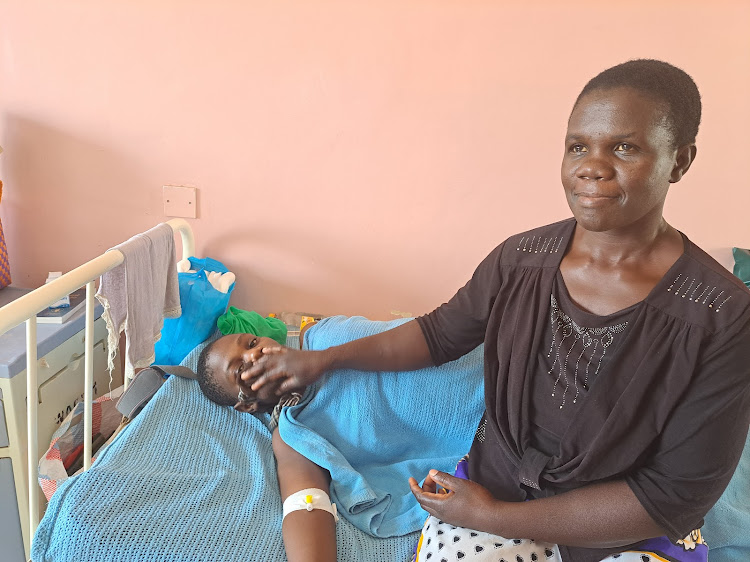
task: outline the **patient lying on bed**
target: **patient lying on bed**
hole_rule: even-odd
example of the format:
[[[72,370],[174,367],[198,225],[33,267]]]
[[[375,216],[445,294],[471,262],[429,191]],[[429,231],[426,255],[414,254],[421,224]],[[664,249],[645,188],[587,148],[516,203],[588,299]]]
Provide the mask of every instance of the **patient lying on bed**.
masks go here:
[[[335,522],[337,518],[335,505],[331,505],[328,493],[330,482],[329,473],[294,450],[282,440],[277,427],[273,431],[273,449],[277,462],[277,471],[282,501],[284,502],[282,532],[287,557],[290,562],[307,561],[336,562],[336,539]],[[276,389],[265,386],[257,393],[251,390],[249,383],[245,383],[240,376],[244,370],[250,367],[266,351],[279,348],[279,344],[271,339],[248,334],[233,334],[222,337],[204,349],[200,356],[197,368],[198,380],[201,390],[208,399],[219,405],[232,406],[238,411],[250,413],[269,412],[278,406],[294,404],[299,400],[299,395],[285,395],[279,399],[275,394]]]

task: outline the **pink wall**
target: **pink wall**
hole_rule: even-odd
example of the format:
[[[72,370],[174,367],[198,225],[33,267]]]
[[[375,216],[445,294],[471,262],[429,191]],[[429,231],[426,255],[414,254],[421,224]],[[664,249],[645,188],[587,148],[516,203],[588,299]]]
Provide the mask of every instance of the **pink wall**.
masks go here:
[[[239,282],[232,303],[264,313],[281,308],[388,318],[393,310],[422,314],[452,295],[492,247],[516,231],[569,216],[558,179],[563,135],[570,106],[586,80],[603,68],[634,57],[663,58],[687,69],[701,88],[705,106],[697,161],[685,180],[675,186],[667,210],[668,219],[707,249],[750,244],[750,192],[746,170],[750,115],[750,3],[743,0],[630,1],[626,7],[591,1],[514,3],[479,1],[290,2],[169,0],[121,2],[0,0],[0,175],[7,185],[0,213],[8,236],[15,284],[25,287],[42,284],[47,270],[66,270],[162,220],[161,186],[168,183],[199,187],[199,218],[193,221],[200,253],[220,259],[237,272]]]

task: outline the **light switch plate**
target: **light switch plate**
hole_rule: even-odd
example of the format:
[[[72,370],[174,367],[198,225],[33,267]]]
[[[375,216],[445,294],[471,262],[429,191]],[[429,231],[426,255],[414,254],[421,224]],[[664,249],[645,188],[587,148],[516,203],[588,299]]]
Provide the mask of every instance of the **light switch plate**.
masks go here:
[[[175,217],[196,218],[197,212],[196,194],[197,190],[195,187],[178,186],[164,185],[163,190],[164,214],[167,216]]]

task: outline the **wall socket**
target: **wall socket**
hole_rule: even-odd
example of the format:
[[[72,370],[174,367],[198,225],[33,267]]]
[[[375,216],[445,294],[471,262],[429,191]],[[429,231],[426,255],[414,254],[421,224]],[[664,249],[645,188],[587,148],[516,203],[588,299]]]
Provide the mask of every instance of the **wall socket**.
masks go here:
[[[197,189],[193,187],[165,185],[162,187],[163,191],[164,215],[173,217],[196,218],[197,214]]]

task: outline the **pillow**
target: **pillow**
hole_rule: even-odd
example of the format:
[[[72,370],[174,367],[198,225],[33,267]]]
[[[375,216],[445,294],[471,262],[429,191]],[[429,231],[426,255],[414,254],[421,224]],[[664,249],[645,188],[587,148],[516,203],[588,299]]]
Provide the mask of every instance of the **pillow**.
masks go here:
[[[716,504],[706,515],[702,533],[709,547],[710,558],[711,562],[731,562],[750,559],[750,505],[747,494],[750,487],[750,434],[749,432],[739,464],[727,488]],[[735,262],[733,273],[750,288],[750,249],[732,248]]]
[[[746,285],[750,287],[750,250],[738,248],[734,247],[732,250],[735,262],[733,270],[734,275],[743,281]]]
[[[748,499],[748,490],[750,490],[750,434],[749,432],[743,453],[736,471],[727,488],[716,504],[706,515],[704,525],[701,531],[704,538],[709,547],[709,561],[714,562],[736,562],[742,560],[750,560],[750,503]]]

